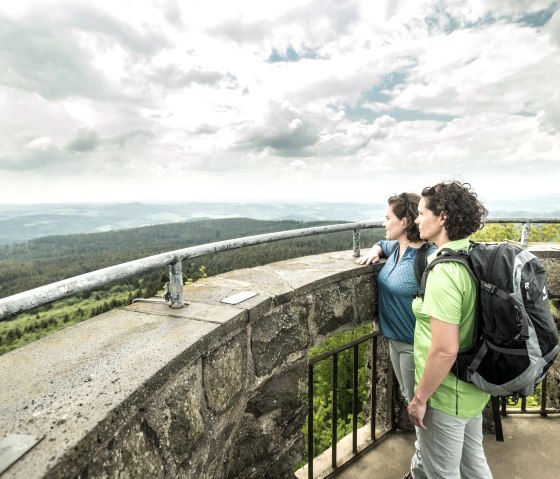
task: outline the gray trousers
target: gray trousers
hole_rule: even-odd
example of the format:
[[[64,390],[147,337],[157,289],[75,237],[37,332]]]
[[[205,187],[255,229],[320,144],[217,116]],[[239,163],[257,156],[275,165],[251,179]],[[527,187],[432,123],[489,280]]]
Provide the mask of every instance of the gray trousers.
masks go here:
[[[415,388],[415,376],[414,353],[413,345],[395,340],[389,339],[389,350],[391,362],[401,390],[408,403],[414,398]],[[417,438],[415,442],[415,453],[413,457],[416,473],[415,478],[426,478],[422,468],[421,456],[419,443]],[[418,428],[415,428],[417,432],[418,437]]]
[[[410,344],[390,339],[389,340],[389,350],[391,362],[401,390],[408,403],[414,395],[415,381],[414,349],[412,344]]]
[[[483,448],[482,415],[469,419],[453,416],[428,407],[423,421],[428,430],[416,429],[419,448],[422,452],[421,465],[417,456],[412,456],[411,469],[414,479],[492,479],[492,475],[487,463]]]

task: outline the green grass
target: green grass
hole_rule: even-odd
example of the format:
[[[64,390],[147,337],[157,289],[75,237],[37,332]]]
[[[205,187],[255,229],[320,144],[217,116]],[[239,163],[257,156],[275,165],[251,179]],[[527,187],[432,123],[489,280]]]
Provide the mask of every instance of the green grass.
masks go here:
[[[93,292],[85,297],[74,296],[40,308],[31,312],[21,314],[11,320],[0,322],[0,355],[4,354],[31,342],[102,313],[118,307],[130,304],[138,291],[129,285],[113,286],[110,290]]]

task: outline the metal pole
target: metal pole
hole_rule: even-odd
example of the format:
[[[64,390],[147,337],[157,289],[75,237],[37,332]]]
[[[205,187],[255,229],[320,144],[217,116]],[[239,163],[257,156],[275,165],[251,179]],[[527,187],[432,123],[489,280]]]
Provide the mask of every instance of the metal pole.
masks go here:
[[[308,439],[308,479],[313,479],[313,460],[314,456],[313,445],[313,416],[314,412],[313,405],[313,393],[314,395],[313,386],[313,364],[309,364],[308,367]]]
[[[353,349],[353,391],[352,414],[352,448],[353,454],[358,454],[357,442],[358,416],[358,357],[359,345],[355,345]]]
[[[371,341],[371,346],[372,350],[371,355],[372,360],[371,369],[371,385],[370,428],[370,436],[373,442],[376,438],[376,417],[377,395],[377,366],[378,346],[377,337],[373,337]],[[391,404],[391,411],[393,408]]]
[[[530,223],[527,222],[522,224],[521,239],[521,243],[524,249],[528,247],[529,234],[530,230]]]
[[[361,230],[359,229],[354,229],[353,232],[353,257],[357,257],[356,258],[360,256],[360,236]]]
[[[337,468],[337,427],[338,417],[337,412],[338,405],[337,401],[338,381],[338,355],[336,352],[333,356],[332,365],[332,409],[331,432],[331,449],[332,455],[331,462],[333,470]]]
[[[542,382],[541,391],[541,410],[540,412],[541,416],[547,416],[547,380],[548,374],[547,374]]]
[[[169,285],[170,303],[170,307],[174,309],[182,308],[184,305],[183,282],[182,267],[182,261],[178,261],[169,265],[169,275],[170,281]]]

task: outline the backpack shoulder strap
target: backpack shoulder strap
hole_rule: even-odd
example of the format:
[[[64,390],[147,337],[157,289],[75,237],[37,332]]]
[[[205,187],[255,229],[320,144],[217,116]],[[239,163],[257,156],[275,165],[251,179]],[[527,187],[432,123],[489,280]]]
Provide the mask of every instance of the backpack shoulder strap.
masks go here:
[[[422,277],[425,270],[427,266],[427,258],[429,250],[431,246],[429,243],[424,243],[417,251],[414,263],[414,273],[418,284],[421,284]]]
[[[478,284],[478,280],[470,262],[468,251],[458,251],[447,248],[440,251],[435,259],[426,267],[421,279],[420,285],[420,289],[416,292],[415,296],[423,297],[429,272],[438,264],[444,262],[456,262],[464,265],[476,284]]]

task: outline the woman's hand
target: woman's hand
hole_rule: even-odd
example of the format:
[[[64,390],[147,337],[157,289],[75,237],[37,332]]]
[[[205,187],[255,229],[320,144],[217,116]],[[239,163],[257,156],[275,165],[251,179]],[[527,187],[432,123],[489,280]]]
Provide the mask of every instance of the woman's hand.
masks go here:
[[[366,256],[359,258],[355,261],[356,264],[367,265],[379,262],[380,259],[377,253],[371,253]]]
[[[407,410],[410,419],[414,426],[416,426],[422,429],[427,429],[423,422],[426,410],[427,404],[428,403],[420,401],[415,395],[408,405]]]

